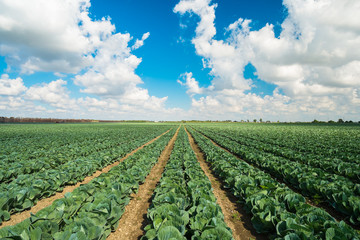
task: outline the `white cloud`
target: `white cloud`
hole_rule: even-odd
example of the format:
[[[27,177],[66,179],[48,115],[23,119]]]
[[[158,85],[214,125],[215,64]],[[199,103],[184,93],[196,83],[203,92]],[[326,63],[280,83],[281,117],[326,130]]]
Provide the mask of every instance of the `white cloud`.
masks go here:
[[[138,38],[135,43],[132,47],[133,50],[137,49],[144,45],[144,41],[150,36],[150,33],[148,32],[144,34],[143,33],[142,39],[139,40]]]
[[[216,30],[214,25],[216,4],[211,4],[211,0],[182,0],[174,7],[174,12],[183,15],[188,12],[196,14],[201,18],[196,30],[196,35],[192,41],[199,56],[203,57],[204,66],[211,69],[210,74],[214,76],[210,91],[205,91],[208,96],[198,99],[192,99],[192,104],[195,113],[197,109],[220,115],[233,112],[240,116],[272,113],[275,118],[280,114],[286,116],[289,111],[292,115],[294,120],[309,120],[317,115],[332,117],[343,116],[358,117],[360,113],[359,97],[358,93],[360,84],[359,72],[360,52],[360,2],[356,0],[346,0],[342,1],[332,0],[284,0],[283,4],[288,10],[288,15],[282,24],[282,30],[279,37],[275,36],[273,24],[267,24],[259,30],[251,30],[251,20],[241,18],[227,27],[229,37],[223,40],[215,40]],[[249,63],[255,66],[259,78],[269,83],[275,84],[285,95],[279,94],[278,90],[271,96],[260,97],[246,92],[254,87],[252,81],[243,78],[244,67]],[[237,94],[233,95],[234,90]]]
[[[185,73],[180,75],[180,77],[185,81],[177,80],[178,83],[187,88],[188,88],[187,93],[192,96],[195,94],[202,94],[204,91],[204,89],[199,87],[199,84],[193,76],[192,72],[187,72]]]
[[[9,77],[7,74],[3,74],[0,79],[0,95],[11,96],[16,96],[20,94],[26,90],[27,88],[24,86],[23,81],[22,79],[18,77],[19,78],[13,79],[9,79]]]
[[[131,38],[129,34],[125,34],[117,33],[106,39],[98,49],[97,55],[95,56],[93,65],[88,68],[84,74],[75,76],[74,82],[78,85],[84,86],[83,92],[100,95],[122,95],[127,88],[142,83],[140,77],[136,75],[134,71],[140,63],[141,59],[131,54],[131,49],[127,46]]]
[[[88,53],[92,50],[90,38],[85,36],[89,31],[83,28],[86,24],[79,26],[80,23],[84,22],[89,18],[87,14],[87,9],[90,5],[89,0],[62,1],[56,0],[51,1],[41,0],[28,1],[24,0],[0,0],[0,19],[7,19],[0,26],[0,54],[6,56],[8,64],[16,67],[20,67],[23,72],[46,71],[71,72],[73,73],[79,71],[82,66],[86,65],[86,58],[84,55]],[[102,21],[106,24],[111,25],[108,21]]]
[[[137,85],[143,83],[140,77],[135,74],[135,70],[141,62],[142,60],[131,53],[134,46],[138,47],[143,44],[143,41],[149,36],[149,32],[143,35],[141,45],[137,40],[133,47],[129,47],[129,42],[131,38],[129,34],[124,34],[118,33],[108,37],[98,49],[97,54],[94,59],[94,62],[92,66],[88,68],[84,74],[75,76],[74,80],[75,84],[85,87],[81,91],[85,93],[95,94],[104,98],[112,98],[127,106],[135,111],[138,108],[151,110],[158,109],[164,109],[164,104],[168,97],[160,98],[149,95],[148,90],[140,87]]]
[[[116,33],[110,17],[94,20],[89,17],[90,0],[35,0],[31,1],[19,0],[0,0],[0,55],[4,55],[9,68],[14,68],[22,73],[30,74],[41,71],[54,72],[54,75],[63,78],[69,73],[74,74],[73,80],[75,84],[81,87],[81,92],[85,94],[92,94],[92,97],[87,96],[76,99],[70,97],[70,92],[66,87],[67,82],[61,79],[48,83],[41,83],[31,86],[20,99],[26,104],[33,107],[40,104],[46,106],[46,112],[53,113],[79,114],[83,116],[90,114],[103,118],[105,113],[115,116],[121,114],[126,114],[130,117],[133,113],[146,115],[150,112],[155,113],[166,113],[173,110],[165,108],[166,97],[151,96],[147,89],[137,86],[143,83],[142,79],[134,72],[142,60],[130,52],[143,46],[150,33],[144,33],[141,39],[133,40],[129,33]],[[15,95],[27,89],[20,89],[23,80],[15,79],[5,81],[4,86],[11,86],[0,90]],[[9,103],[10,99],[2,97],[3,104]],[[8,104],[6,110],[15,110]]]
[[[213,39],[216,34],[216,29],[214,24],[216,4],[211,4],[211,0],[182,0],[175,6],[174,11],[176,13],[184,14],[188,12],[197,14],[201,18],[196,29],[196,36],[192,39],[192,43],[194,44],[197,54],[203,57],[204,66],[211,69],[210,75],[215,76],[211,86],[219,90],[224,89],[230,89],[232,88],[244,90],[250,90],[251,82],[243,78],[243,72],[245,65],[248,63],[245,57],[239,57],[246,53],[246,52],[239,48],[221,40],[217,40]]]
[[[38,86],[31,86],[26,92],[25,98],[29,100],[41,101],[42,102],[50,105],[57,108],[64,109],[74,109],[76,106],[76,100],[70,98],[69,92],[65,86],[67,82],[61,79],[57,80],[49,83],[48,84],[44,83]]]

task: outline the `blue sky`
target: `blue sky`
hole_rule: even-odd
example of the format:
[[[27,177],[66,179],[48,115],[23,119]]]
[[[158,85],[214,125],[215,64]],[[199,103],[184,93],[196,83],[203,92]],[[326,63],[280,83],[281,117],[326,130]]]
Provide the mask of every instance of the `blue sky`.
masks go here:
[[[0,0],[0,76],[0,115],[74,118],[178,120],[185,119],[247,119],[260,118],[272,120],[291,121],[301,120],[310,121],[314,119],[326,120],[340,118],[357,120],[360,115],[360,85],[358,77],[360,62],[360,53],[352,50],[359,40],[359,18],[356,13],[360,5],[354,0],[345,0],[342,4],[334,0],[271,0],[173,0],[169,1],[155,0],[95,0],[55,1],[40,8],[40,0],[35,0],[19,5]],[[343,35],[355,41],[341,41]],[[36,17],[27,14],[31,10]]]

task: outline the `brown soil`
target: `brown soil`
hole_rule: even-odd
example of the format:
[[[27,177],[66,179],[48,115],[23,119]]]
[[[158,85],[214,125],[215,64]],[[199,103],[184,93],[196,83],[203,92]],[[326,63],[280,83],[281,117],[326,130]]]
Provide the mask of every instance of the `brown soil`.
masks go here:
[[[43,199],[37,202],[31,209],[12,215],[10,220],[1,224],[0,229],[6,226],[11,226],[21,222],[26,219],[30,217],[30,213],[35,214],[42,209],[51,205],[54,201],[58,199],[63,198],[66,193],[71,192],[76,188],[83,184],[89,183],[93,179],[97,177],[103,173],[107,173],[112,167],[117,166],[121,162],[145,146],[151,144],[163,135],[170,131],[170,129],[162,134],[134,150],[119,160],[105,167],[104,169],[97,171],[91,176],[86,177],[82,182],[79,182],[75,185],[71,185],[64,188],[62,192],[59,192],[52,196],[48,198]]]
[[[353,228],[357,230],[360,230],[360,226],[355,225],[351,223],[348,219],[348,216],[337,211],[328,203],[326,202],[315,203],[312,199],[309,198],[304,196],[306,200],[306,203],[314,207],[321,208],[324,210],[336,220],[339,221],[337,222],[343,221],[347,224]],[[257,166],[242,159],[238,156],[227,149],[219,145],[211,139],[203,134],[201,132],[200,134],[209,140],[216,146],[231,154],[237,158],[242,161],[244,161],[255,168],[260,169]],[[282,183],[296,193],[303,195],[300,190],[296,189],[296,188],[289,185],[281,179],[279,179],[271,174],[267,173],[273,178],[280,183]]]
[[[237,203],[237,199],[231,192],[227,191],[223,188],[223,182],[215,176],[215,175],[211,170],[209,164],[206,162],[203,154],[195,142],[193,138],[189,132],[185,129],[188,135],[191,146],[196,155],[201,167],[205,174],[209,179],[213,188],[213,192],[217,200],[218,205],[220,206],[223,213],[225,222],[229,227],[232,230],[233,236],[235,240],[248,239],[252,238],[255,239],[267,239],[265,235],[256,233],[255,229],[252,226],[251,219],[250,215],[246,213],[244,209]]]
[[[118,229],[110,234],[107,239],[110,240],[126,239],[129,240],[134,239],[138,239],[145,234],[143,228],[148,224],[147,219],[147,211],[149,207],[151,202],[151,198],[154,190],[161,177],[163,171],[172,151],[180,127],[179,127],[173,137],[165,148],[162,152],[155,166],[151,170],[149,174],[146,178],[143,184],[139,186],[138,193],[131,196],[132,198],[129,204],[125,207],[125,211],[120,220]]]

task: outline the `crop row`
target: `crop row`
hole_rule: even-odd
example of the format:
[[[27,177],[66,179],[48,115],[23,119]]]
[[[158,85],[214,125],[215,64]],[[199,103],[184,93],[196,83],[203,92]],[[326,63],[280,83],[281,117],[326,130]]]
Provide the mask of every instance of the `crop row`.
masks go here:
[[[25,174],[31,174],[35,172],[43,171],[49,169],[55,169],[63,164],[80,157],[85,157],[96,152],[108,149],[129,141],[144,138],[144,131],[148,132],[145,136],[150,135],[160,134],[159,128],[147,126],[146,128],[123,127],[113,128],[113,132],[105,131],[100,128],[95,131],[96,127],[89,129],[81,129],[73,127],[72,131],[66,136],[56,132],[47,136],[39,135],[43,138],[39,141],[28,143],[25,145],[25,149],[19,149],[19,145],[23,147],[21,142],[19,143],[14,140],[8,142],[2,147],[8,148],[9,154],[0,155],[2,159],[2,164],[0,167],[0,183],[5,184],[10,182],[20,175]],[[36,148],[40,141],[42,148]],[[62,142],[63,146],[57,146],[58,142]],[[36,137],[39,133],[33,132]],[[28,138],[32,139],[33,135]]]
[[[283,125],[281,124],[255,124],[223,125],[206,125],[207,128],[211,128],[225,132],[229,132],[236,137],[242,137],[281,147],[286,147],[302,153],[309,153],[327,158],[329,157],[349,162],[355,162],[360,163],[360,150],[358,147],[360,143],[359,127],[341,126],[329,126],[290,124]]]
[[[254,148],[260,151],[264,151],[279,156],[315,167],[320,168],[327,172],[336,174],[344,176],[352,180],[353,182],[360,183],[360,165],[354,164],[354,162],[346,162],[342,160],[329,156],[325,158],[323,156],[311,153],[307,153],[295,151],[293,149],[285,147],[281,147],[260,141],[240,136],[236,134],[236,131],[216,131],[213,129],[206,129],[206,131],[210,136],[214,133],[233,140],[242,145],[245,145],[249,147]]]
[[[16,239],[53,239],[57,240],[68,239],[78,239],[99,240],[106,239],[110,232],[115,230],[127,204],[130,199],[130,194],[137,191],[139,183],[143,182],[150,171],[157,161],[160,154],[175,132],[175,128],[153,143],[141,149],[118,165],[114,167],[108,172],[102,174],[87,184],[81,185],[72,192],[65,195],[65,198],[55,200],[51,206],[43,209],[34,215],[17,225],[0,229],[0,237]]]
[[[48,151],[54,154],[60,153],[63,150],[76,145],[84,141],[95,141],[106,134],[103,129],[96,127],[87,125],[83,125],[79,128],[80,125],[10,125],[6,126],[2,126],[1,129],[0,143],[2,147],[0,150],[0,160],[5,164],[15,163],[20,161],[42,157],[46,156]],[[93,130],[97,128],[97,132]]]
[[[243,159],[253,164],[270,173],[279,179],[300,190],[304,195],[316,200],[322,200],[327,202],[338,211],[348,216],[351,223],[356,225],[360,224],[360,184],[354,184],[348,179],[344,177],[328,173],[321,169],[312,167],[301,163],[291,161],[287,159],[244,145],[242,145],[228,138],[212,132],[210,133],[201,128],[201,132],[223,147],[224,147],[237,155]]]
[[[206,156],[206,160],[211,163],[212,167],[215,172],[244,204],[246,210],[252,214],[252,223],[257,232],[271,234],[273,238],[280,239],[359,239],[358,233],[343,222],[338,222],[322,209],[311,206],[307,204],[303,196],[294,192],[283,184],[279,183],[268,174],[236,158],[236,157],[222,149],[212,144],[211,141],[192,129],[189,129],[195,140]]]
[[[30,174],[19,175],[18,178],[13,181],[9,184],[2,184],[0,187],[0,221],[9,220],[10,214],[28,209],[35,205],[39,199],[48,197],[62,190],[64,186],[71,185],[83,180],[86,177],[114,162],[129,152],[147,142],[152,138],[154,133],[144,131],[142,134],[135,134],[136,138],[126,144],[122,144],[99,152],[97,152],[85,157],[80,157],[61,165],[54,169],[50,169]],[[112,140],[116,142],[117,138]]]
[[[216,203],[216,199],[212,191],[211,183],[202,170],[191,147],[186,133],[183,128],[180,131],[171,155],[163,173],[159,184],[155,190],[155,194],[147,214],[148,218],[151,223],[145,228],[146,233],[142,238],[143,240],[164,239],[191,239],[195,240],[200,239],[232,239],[231,230],[226,226],[221,209]]]

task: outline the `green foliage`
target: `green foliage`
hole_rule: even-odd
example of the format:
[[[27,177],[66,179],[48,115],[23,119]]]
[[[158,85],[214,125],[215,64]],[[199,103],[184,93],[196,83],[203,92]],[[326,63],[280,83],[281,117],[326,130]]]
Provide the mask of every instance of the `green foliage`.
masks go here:
[[[245,206],[246,210],[252,214],[252,223],[257,232],[262,233],[266,233],[277,239],[322,239],[333,236],[333,231],[337,232],[341,239],[359,239],[357,232],[343,222],[339,223],[323,210],[306,204],[305,198],[294,192],[283,184],[281,184],[274,179],[269,174],[254,167],[245,162],[238,159],[233,155],[212,144],[209,140],[193,129],[189,129],[194,137],[197,143],[206,155],[206,160],[212,164],[213,169],[222,179]],[[284,169],[283,175],[276,176],[283,176],[287,171],[292,178],[287,181],[295,180],[297,175],[293,172],[289,170],[289,166],[282,166],[283,163],[273,162],[264,156],[259,155],[260,151],[244,151],[244,156],[255,164],[264,163],[263,167]],[[226,138],[220,138],[220,132],[211,131],[211,134],[206,132],[202,126],[201,131],[232,151],[236,151],[243,147],[233,141],[227,141]],[[318,187],[311,183],[312,189]],[[197,125],[196,129],[200,129]],[[310,176],[313,172],[309,172]]]
[[[64,198],[54,201],[52,205],[39,211],[37,214],[33,215],[28,219],[14,226],[0,229],[0,238],[10,237],[13,238],[31,239],[31,236],[36,236],[36,239],[54,239],[58,240],[67,239],[80,239],[95,240],[106,239],[110,232],[115,230],[127,204],[130,199],[130,194],[137,191],[139,185],[149,173],[151,169],[155,164],[161,152],[174,134],[176,129],[173,129],[153,143],[140,150],[113,168],[108,172],[102,174],[88,183],[84,184],[77,188],[72,192],[66,194]]]
[[[358,182],[360,178],[360,165],[340,160],[327,160],[320,158],[312,157],[314,154],[299,153],[283,147],[266,144],[260,141],[245,141],[236,139],[232,133],[235,130],[221,131],[221,132],[202,127],[199,131],[248,162],[256,166],[300,190],[305,195],[317,201],[328,201],[337,211],[349,216],[349,219],[352,224],[360,224],[360,213],[359,209],[360,203],[360,184]],[[343,176],[331,173],[331,172],[342,173]]]
[[[9,214],[22,211],[31,208],[40,199],[48,197],[60,191],[67,185],[75,184],[88,176],[121,158],[126,154],[167,130],[171,126],[131,125],[108,125],[22,125],[8,126],[4,134],[0,136],[0,140],[6,139],[6,141],[1,141],[0,156],[2,163],[0,167],[0,223],[9,219]],[[1,125],[0,131],[5,128]],[[39,130],[44,130],[45,134]],[[25,132],[16,132],[21,130]]]
[[[167,232],[166,237],[174,237],[174,239],[233,239],[231,231],[225,224],[223,215],[220,208],[216,203],[216,199],[212,192],[211,183],[202,170],[192,149],[189,142],[188,137],[183,128],[179,132],[176,142],[169,160],[166,166],[159,184],[155,191],[151,206],[148,211],[148,218],[151,223],[145,228],[146,233],[142,238],[143,240],[162,239],[166,239],[164,233]]]

